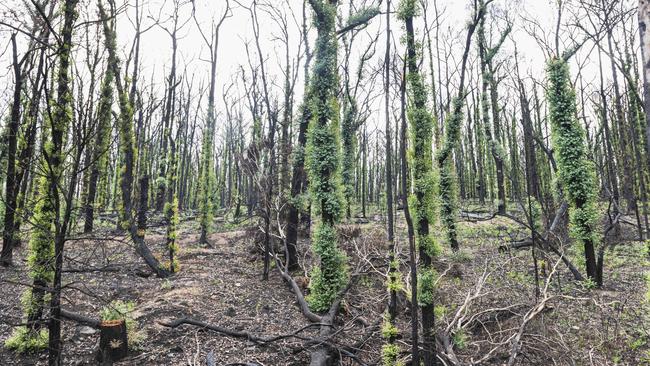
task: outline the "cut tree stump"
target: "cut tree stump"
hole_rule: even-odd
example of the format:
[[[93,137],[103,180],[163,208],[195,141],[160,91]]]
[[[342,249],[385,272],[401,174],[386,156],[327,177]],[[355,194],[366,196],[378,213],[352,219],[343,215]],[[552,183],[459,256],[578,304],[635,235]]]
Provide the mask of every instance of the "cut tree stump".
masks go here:
[[[100,344],[97,359],[101,365],[111,365],[115,362],[120,360],[126,357],[128,353],[127,328],[124,320],[113,320],[111,321],[103,321],[100,325]]]

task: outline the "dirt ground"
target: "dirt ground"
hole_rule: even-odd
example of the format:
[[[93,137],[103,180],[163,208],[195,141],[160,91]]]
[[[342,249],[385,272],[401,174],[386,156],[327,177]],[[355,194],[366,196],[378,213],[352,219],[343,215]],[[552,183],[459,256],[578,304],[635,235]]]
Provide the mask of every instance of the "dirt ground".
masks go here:
[[[535,273],[530,250],[500,250],[508,241],[526,234],[510,221],[499,218],[482,222],[463,222],[459,223],[460,253],[452,253],[446,249],[435,265],[440,277],[436,299],[436,320],[439,331],[449,330],[454,353],[465,364],[500,365],[507,363],[512,350],[512,337],[520,332],[521,346],[515,365],[650,365],[650,322],[644,298],[646,290],[644,274],[650,270],[644,242],[621,241],[606,253],[605,284],[600,290],[572,280],[570,273],[554,254],[537,253],[540,295],[535,295]],[[316,336],[317,328],[308,328],[297,335],[264,347],[186,324],[173,329],[160,325],[184,316],[233,330],[246,331],[259,336],[272,336],[291,333],[310,324],[300,312],[294,295],[274,267],[267,281],[262,281],[262,259],[255,247],[253,230],[225,226],[209,237],[213,248],[198,247],[196,222],[182,223],[180,233],[180,272],[167,280],[144,276],[147,270],[127,241],[107,228],[97,230],[92,237],[67,242],[64,280],[63,309],[98,319],[101,308],[115,300],[132,301],[135,305],[134,317],[139,326],[138,336],[141,340],[122,365],[203,365],[209,353],[218,364],[249,363],[264,365],[307,365],[310,347],[304,341]],[[362,270],[343,305],[334,343],[342,347],[351,345],[369,335],[356,352],[356,360],[344,357],[342,365],[380,363],[381,335],[376,325],[385,307],[386,243],[380,218],[343,226],[341,242],[351,260],[350,271]],[[26,249],[24,244],[15,254],[15,267],[0,270],[0,315],[0,341],[4,342],[21,319],[20,296],[29,282],[25,266]],[[100,335],[94,329],[64,320],[64,365],[92,365]],[[408,302],[411,288],[407,270],[408,248],[403,219],[398,219],[398,248],[403,265],[404,292],[400,294],[398,326],[402,334],[398,340],[404,359],[408,358],[410,328]],[[46,354],[20,355],[0,347],[0,365],[39,365],[47,363]],[[164,227],[148,232],[147,241],[159,256],[163,256]],[[530,320],[524,321],[541,300],[544,304]],[[299,245],[301,254],[309,252],[304,238]],[[436,236],[443,242],[443,231],[434,230]],[[300,259],[303,264],[312,262],[308,255]],[[578,266],[580,255],[572,256]]]
[[[92,235],[103,240],[70,241],[66,247],[66,260],[68,271],[64,275],[63,309],[98,319],[100,310],[115,300],[132,301],[137,305],[133,316],[141,328],[139,336],[143,339],[129,358],[118,364],[125,365],[204,365],[208,353],[212,353],[218,365],[249,362],[264,365],[303,365],[308,363],[309,349],[303,348],[301,340],[289,339],[268,347],[257,346],[253,343],[224,336],[195,327],[185,325],[172,329],[159,324],[186,317],[234,330],[243,331],[262,336],[272,336],[291,333],[309,324],[300,311],[292,293],[277,271],[273,268],[267,281],[262,281],[262,262],[252,243],[250,231],[237,230],[212,234],[209,239],[213,248],[199,247],[194,224],[183,226],[180,235],[180,272],[169,279],[141,276],[147,271],[125,239],[103,229]],[[4,341],[11,334],[12,326],[21,322],[21,311],[19,299],[28,281],[25,264],[25,246],[15,252],[15,267],[0,271],[3,293],[0,299],[0,341]],[[99,334],[91,328],[64,321],[64,365],[81,365],[94,364],[95,351],[99,341]],[[46,364],[46,352],[38,355],[18,355],[2,347],[0,351],[0,365],[23,365]],[[147,241],[162,257],[164,236],[161,229],[147,235]],[[317,328],[309,328],[298,335],[309,338],[317,334]],[[353,290],[350,294],[350,305],[358,297]],[[342,317],[354,322],[352,313],[348,312]],[[78,269],[90,267],[98,270],[78,272]]]

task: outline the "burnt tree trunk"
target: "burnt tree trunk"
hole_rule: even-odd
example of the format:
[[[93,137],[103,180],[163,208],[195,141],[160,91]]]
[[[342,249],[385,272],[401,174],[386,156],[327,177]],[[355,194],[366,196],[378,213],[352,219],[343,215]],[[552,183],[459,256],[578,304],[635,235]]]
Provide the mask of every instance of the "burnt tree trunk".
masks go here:
[[[650,166],[650,34],[648,34],[648,28],[650,25],[650,0],[639,0],[638,11],[638,16],[641,50],[642,69],[643,77],[644,99],[644,107],[646,120],[645,139],[646,150],[648,153],[648,166]]]
[[[16,192],[16,162],[17,140],[19,127],[22,83],[24,79],[21,69],[21,62],[18,61],[18,54],[16,40],[16,34],[13,34],[11,38],[13,62],[13,67],[15,83],[10,119],[8,126],[7,143],[7,170],[5,192],[5,211],[4,220],[3,247],[0,256],[0,263],[5,266],[11,265],[12,261],[13,245],[14,239],[16,234],[14,224],[17,197]]]

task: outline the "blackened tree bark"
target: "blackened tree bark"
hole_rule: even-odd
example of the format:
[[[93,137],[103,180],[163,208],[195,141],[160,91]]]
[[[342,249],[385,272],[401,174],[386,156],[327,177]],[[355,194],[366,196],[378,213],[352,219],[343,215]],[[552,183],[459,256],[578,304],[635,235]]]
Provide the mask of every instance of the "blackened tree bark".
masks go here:
[[[91,163],[92,165],[88,183],[84,220],[84,233],[88,233],[93,230],[94,220],[95,204],[98,182],[101,173],[106,171],[107,157],[110,142],[111,122],[112,115],[111,110],[113,99],[113,90],[112,86],[114,75],[111,68],[107,68],[101,87],[98,111],[96,134],[93,146],[92,158]]]
[[[214,164],[213,159],[213,145],[216,121],[215,108],[215,96],[220,30],[226,18],[231,15],[230,8],[230,1],[226,0],[225,9],[218,23],[212,25],[210,39],[208,39],[199,26],[199,30],[210,52],[210,81],[208,89],[208,101],[206,126],[203,135],[201,154],[199,165],[199,189],[198,196],[200,212],[200,243],[208,245],[207,236],[211,229],[212,221],[213,190],[215,189],[215,174],[213,168]]]
[[[15,32],[11,37],[12,53],[12,58],[15,84],[7,137],[7,169],[6,174],[4,228],[2,253],[0,255],[0,263],[4,266],[11,265],[14,242],[16,234],[15,229],[15,220],[17,195],[16,192],[17,185],[16,178],[16,156],[20,119],[21,95],[24,78],[24,74],[21,67],[27,55],[19,62]]]
[[[621,193],[627,204],[627,210],[632,211],[637,210],[634,189],[634,176],[632,166],[631,142],[634,138],[629,134],[630,130],[627,125],[630,122],[626,120],[623,109],[622,100],[615,57],[614,58],[613,33],[611,26],[607,32],[606,36],[608,49],[610,57],[610,63],[614,96],[615,123],[619,141],[619,161],[621,161],[622,169]],[[605,24],[609,23],[609,13],[605,12]]]
[[[409,122],[412,130],[413,168],[413,184],[414,188],[413,203],[416,219],[414,223],[419,245],[419,274],[417,291],[417,299],[421,309],[422,333],[422,347],[423,365],[430,366],[436,364],[434,297],[434,273],[432,265],[432,260],[440,251],[439,245],[429,231],[429,224],[434,222],[433,211],[434,191],[432,149],[433,129],[433,118],[427,110],[427,94],[418,64],[414,22],[414,17],[418,11],[418,6],[414,0],[404,0],[400,6],[401,11],[400,18],[405,22],[407,55],[406,62],[408,73],[406,77],[408,82],[409,98],[412,105],[408,112]],[[412,362],[419,363],[419,359]]]
[[[390,329],[384,335],[387,343],[382,347],[382,357],[384,364],[393,364],[397,362],[397,357],[399,354],[399,347],[395,342],[398,335],[398,331],[394,324],[397,314],[397,293],[400,279],[398,269],[399,262],[396,258],[395,253],[395,245],[393,203],[393,171],[392,156],[393,150],[392,145],[390,111],[390,65],[391,46],[390,39],[391,35],[390,26],[390,0],[387,0],[386,7],[386,50],[384,64],[385,71],[384,86],[385,139],[386,165],[386,201],[387,223],[388,259],[389,264],[388,287],[389,293],[388,316],[384,321],[385,323],[382,329]]]
[[[404,214],[407,227],[409,246],[409,257],[410,277],[412,289],[418,289],[417,252],[415,240],[415,230],[408,202],[408,198],[411,193],[411,188],[407,153],[408,145],[407,109],[406,86],[406,76],[407,64],[404,63],[403,75],[400,87],[400,100],[401,104],[400,113],[401,124],[400,131],[400,144],[399,149],[401,164],[401,176],[402,186],[401,197],[404,207]],[[419,327],[417,291],[411,291],[410,307],[411,313],[411,358],[415,364],[420,359],[419,354]]]
[[[134,242],[136,251],[143,259],[153,272],[159,277],[168,277],[171,273],[163,267],[146,244],[143,238],[138,233],[138,229],[133,216],[132,202],[134,171],[135,148],[133,130],[133,102],[125,89],[120,74],[120,62],[116,54],[116,37],[115,24],[110,22],[114,17],[107,14],[101,1],[99,5],[100,16],[103,20],[103,27],[108,57],[108,65],[112,70],[115,76],[114,80],[118,95],[120,113],[118,122],[120,139],[120,150],[122,161],[119,179],[122,205],[119,219],[122,227],[129,232],[131,238]],[[114,14],[114,6],[111,2],[111,14]]]
[[[72,79],[70,74],[72,59],[72,36],[75,22],[78,15],[76,7],[79,0],[66,0],[63,6],[64,21],[60,37],[61,38],[58,51],[57,98],[51,125],[51,145],[48,150],[46,146],[46,157],[49,167],[48,171],[49,175],[48,180],[50,199],[54,204],[50,207],[53,211],[51,216],[53,220],[54,232],[54,272],[50,305],[49,338],[48,346],[49,350],[48,361],[49,366],[61,366],[61,309],[60,305],[62,268],[63,264],[63,252],[67,229],[72,210],[72,200],[76,183],[77,168],[83,148],[77,147],[77,154],[66,199],[65,212],[63,218],[61,216],[60,187],[63,179],[64,155],[64,138],[68,128],[72,124],[73,118],[72,108],[73,104],[71,87]]]
[[[177,83],[177,73],[178,31],[186,22],[179,25],[179,20],[180,1],[174,1],[174,10],[172,19],[173,25],[171,29],[161,26],[171,38],[172,48],[171,65],[167,82],[166,100],[163,112],[163,119],[162,123],[163,127],[161,135],[161,149],[160,156],[163,158],[158,160],[158,176],[156,180],[156,202],[155,209],[159,212],[163,210],[167,196],[166,192],[171,189],[170,184],[167,180],[166,172],[170,164],[168,151],[169,145],[174,143],[171,139],[171,132],[175,117],[175,107]]]
[[[510,24],[502,34],[496,45],[490,47],[487,43],[485,32],[485,21],[483,18],[478,27],[478,34],[479,52],[481,63],[482,85],[482,93],[481,98],[483,125],[488,144],[495,163],[497,184],[498,214],[506,214],[506,198],[504,169],[505,151],[501,145],[501,135],[500,110],[498,102],[498,82],[495,74],[498,70],[494,64],[494,58],[511,30]],[[492,123],[490,123],[490,117],[489,113],[490,107],[492,114]],[[480,6],[484,6],[484,2],[480,0]],[[488,102],[488,85],[490,89]]]
[[[534,198],[539,202],[541,201],[539,177],[537,166],[537,157],[534,138],[533,124],[529,102],[523,81],[518,78],[519,91],[519,95],[522,117],[521,121],[523,130],[524,143],[525,165],[526,175],[528,183],[528,194]]]
[[[646,128],[645,127],[646,134],[645,139],[646,151],[649,152],[648,157],[648,167],[650,167],[650,35],[648,32],[648,27],[650,27],[650,0],[639,0],[638,11],[638,16],[641,50],[641,59],[643,63],[642,67],[643,77],[644,99],[644,104]]]
[[[305,163],[305,148],[309,123],[311,119],[311,109],[308,102],[311,98],[309,94],[310,87],[309,86],[310,77],[309,69],[312,55],[309,48],[307,24],[306,5],[307,0],[303,1],[303,12],[302,35],[306,50],[306,58],[304,68],[305,80],[304,85],[305,93],[301,108],[301,114],[298,129],[297,145],[293,152],[292,180],[291,181],[291,198],[288,203],[287,216],[287,223],[285,244],[287,255],[287,265],[290,270],[294,270],[298,268],[297,254],[297,242],[299,225],[300,203],[297,198],[306,190],[306,174],[304,165]]]

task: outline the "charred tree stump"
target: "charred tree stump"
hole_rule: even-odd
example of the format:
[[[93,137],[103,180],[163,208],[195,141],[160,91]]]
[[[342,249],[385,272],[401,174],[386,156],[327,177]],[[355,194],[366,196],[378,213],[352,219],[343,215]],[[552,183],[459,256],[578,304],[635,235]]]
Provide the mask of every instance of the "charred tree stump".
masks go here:
[[[101,365],[112,365],[114,361],[118,361],[126,357],[128,353],[127,328],[124,320],[113,320],[111,321],[103,321],[100,325],[100,344],[97,359]]]

